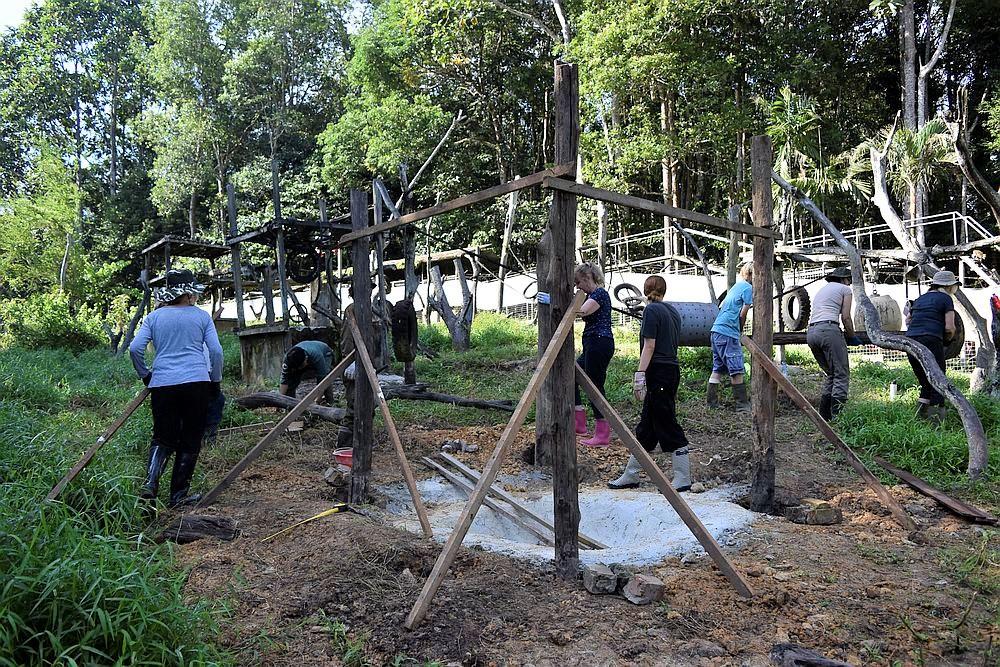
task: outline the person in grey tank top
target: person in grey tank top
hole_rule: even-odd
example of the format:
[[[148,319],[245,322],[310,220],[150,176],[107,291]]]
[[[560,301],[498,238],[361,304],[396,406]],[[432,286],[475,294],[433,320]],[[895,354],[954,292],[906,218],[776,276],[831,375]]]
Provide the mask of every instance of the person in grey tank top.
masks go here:
[[[826,276],[827,284],[821,288],[814,298],[807,334],[807,344],[820,367],[827,376],[823,386],[819,409],[820,414],[827,422],[838,414],[848,399],[850,367],[847,346],[862,344],[855,334],[851,317],[852,293],[851,288],[852,278],[850,270],[845,267],[838,267]]]

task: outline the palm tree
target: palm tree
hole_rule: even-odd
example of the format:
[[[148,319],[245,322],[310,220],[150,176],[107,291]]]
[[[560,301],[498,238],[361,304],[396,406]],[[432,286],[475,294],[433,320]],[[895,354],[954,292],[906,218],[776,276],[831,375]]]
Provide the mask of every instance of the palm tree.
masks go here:
[[[915,131],[906,127],[898,129],[892,140],[887,157],[889,163],[888,182],[899,200],[908,200],[909,215],[911,223],[916,219],[917,213],[918,192],[922,190],[926,191],[940,176],[947,172],[949,166],[955,164],[955,157],[951,137],[943,120],[934,118]],[[881,138],[883,145],[888,138],[891,129],[881,131]],[[922,228],[918,228],[918,238],[922,241]]]

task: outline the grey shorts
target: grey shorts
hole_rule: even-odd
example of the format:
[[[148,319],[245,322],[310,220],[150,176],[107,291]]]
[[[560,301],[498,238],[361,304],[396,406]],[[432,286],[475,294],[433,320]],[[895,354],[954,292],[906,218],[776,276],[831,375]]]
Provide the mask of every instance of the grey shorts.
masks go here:
[[[727,372],[730,376],[744,373],[744,353],[739,339],[714,332],[710,336],[712,355],[712,372]]]

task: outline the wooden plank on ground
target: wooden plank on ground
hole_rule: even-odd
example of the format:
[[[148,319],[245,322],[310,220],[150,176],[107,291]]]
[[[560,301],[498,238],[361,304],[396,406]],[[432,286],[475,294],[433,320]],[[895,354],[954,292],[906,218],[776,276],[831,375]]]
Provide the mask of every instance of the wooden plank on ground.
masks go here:
[[[901,526],[908,531],[917,531],[917,526],[899,503],[870,471],[853,451],[821,416],[791,381],[782,374],[779,367],[749,337],[744,335],[741,341],[755,358],[760,359],[762,367],[785,393],[806,415],[826,438],[845,457],[852,468],[856,471],[879,498]]]
[[[383,392],[360,330],[352,312],[347,319],[355,344],[355,351],[374,394],[388,431],[408,489],[424,534],[428,538],[433,537],[431,526],[421,497],[417,488],[414,476],[407,459],[400,438]]]
[[[554,538],[527,522],[516,514],[487,497],[483,499],[483,504],[515,524],[523,528],[533,534],[547,546],[554,546]],[[467,496],[471,496],[474,486],[460,476],[453,473],[428,457],[422,457],[422,461],[429,467],[439,473],[447,480],[464,492]]]
[[[920,478],[907,471],[893,466],[880,457],[874,457],[875,463],[919,492],[933,499],[953,513],[972,522],[993,525],[997,524],[1000,519],[991,515],[979,508],[947,495]]]
[[[262,454],[264,450],[279,438],[291,423],[295,421],[325,392],[326,388],[338,378],[354,360],[355,355],[352,351],[346,356],[293,408],[259,441],[209,493],[204,496],[195,509],[199,509],[208,506],[254,461]]]
[[[493,496],[507,503],[520,515],[533,520],[547,529],[554,532],[553,524],[519,504],[515,498],[495,483],[490,487],[489,492]],[[443,452],[438,455],[473,482],[478,482],[481,475],[453,456]],[[579,532],[579,540],[581,544],[592,549],[607,549],[607,546]]]
[[[574,165],[561,165],[477,192],[463,196],[371,226],[362,230],[343,235],[339,240],[338,247],[342,247],[360,238],[382,233],[395,228],[486,201],[516,191],[542,184],[544,179],[564,175],[576,169]]]
[[[576,378],[577,382],[595,405],[609,422],[618,436],[640,463],[658,489],[729,581],[740,596],[747,598],[753,597],[753,593],[747,582],[731,563],[717,542],[687,503],[675,489],[651,456],[643,447],[618,413],[596,387],[578,363],[576,369]]]
[[[675,207],[640,197],[615,192],[555,177],[547,177],[542,183],[543,187],[571,193],[588,198],[646,211],[661,215],[703,224],[722,229],[765,238],[778,239],[782,238],[777,232],[719,218],[705,214]]]
[[[272,429],[276,422],[261,422],[259,423],[230,427],[221,429],[217,432],[217,436],[220,437],[248,431],[262,430],[265,428]]]
[[[473,493],[458,519],[454,528],[436,562],[404,624],[406,628],[412,629],[422,621],[436,592],[442,583],[477,512],[498,474],[507,450],[514,441],[534,401],[542,382],[550,370],[563,343],[573,330],[573,325],[577,312],[588,295],[581,290],[576,296],[545,351],[487,463]]]
[[[47,502],[57,497],[69,482],[73,480],[91,461],[99,449],[105,445],[142,403],[149,394],[149,388],[143,388],[126,406],[121,415],[99,436],[94,445],[90,447],[78,461],[52,489],[46,497]]]

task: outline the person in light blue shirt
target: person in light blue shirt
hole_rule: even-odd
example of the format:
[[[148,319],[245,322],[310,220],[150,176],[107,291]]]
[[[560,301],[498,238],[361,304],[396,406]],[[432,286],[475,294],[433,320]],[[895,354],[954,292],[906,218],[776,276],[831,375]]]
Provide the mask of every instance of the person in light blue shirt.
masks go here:
[[[176,454],[172,473],[169,505],[174,506],[198,501],[200,495],[189,495],[190,484],[201,447],[209,405],[221,391],[223,351],[211,316],[194,305],[205,287],[196,283],[192,271],[172,270],[166,274],[164,286],[154,290],[154,298],[160,306],[146,317],[129,348],[131,360],[138,375],[150,390],[153,421],[153,432],[146,478],[140,494],[146,500],[156,500],[159,488],[159,480],[172,453]],[[152,370],[148,368],[145,359],[146,347],[151,343],[155,352]]]
[[[744,379],[744,358],[742,346],[740,341],[747,315],[753,303],[752,290],[752,265],[748,263],[742,266],[739,272],[740,278],[729,290],[711,329],[711,344],[713,363],[712,370],[707,389],[707,402],[709,407],[714,408],[719,407],[719,387],[724,372],[730,376],[737,412],[746,412],[751,409]]]

